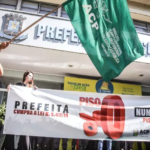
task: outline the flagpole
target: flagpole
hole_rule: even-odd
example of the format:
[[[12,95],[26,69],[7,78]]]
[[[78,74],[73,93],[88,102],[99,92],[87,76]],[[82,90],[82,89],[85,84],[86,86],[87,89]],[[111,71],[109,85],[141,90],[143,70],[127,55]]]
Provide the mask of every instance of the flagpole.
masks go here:
[[[60,5],[51,11],[46,14],[36,21],[29,26],[19,33],[9,41],[10,43],[23,33],[37,23],[52,13],[57,10],[61,7],[62,7],[62,4]]]

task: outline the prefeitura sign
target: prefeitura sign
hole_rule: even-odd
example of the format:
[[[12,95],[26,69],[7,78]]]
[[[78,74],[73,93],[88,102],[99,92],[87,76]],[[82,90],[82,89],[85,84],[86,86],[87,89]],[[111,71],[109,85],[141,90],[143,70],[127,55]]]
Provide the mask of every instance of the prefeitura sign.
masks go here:
[[[110,139],[132,141],[148,141],[150,137],[150,110],[149,97],[135,96],[118,95],[102,94],[62,91],[50,90],[46,90],[42,89],[34,90],[30,88],[15,86],[11,86],[8,96],[6,115],[5,122],[4,130],[4,134],[27,135],[33,136],[52,137],[70,138],[77,139]]]

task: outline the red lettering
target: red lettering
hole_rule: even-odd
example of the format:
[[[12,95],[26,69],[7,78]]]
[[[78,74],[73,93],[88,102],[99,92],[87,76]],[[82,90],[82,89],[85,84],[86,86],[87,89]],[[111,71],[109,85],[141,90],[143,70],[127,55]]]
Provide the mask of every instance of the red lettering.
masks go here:
[[[43,116],[43,112],[41,110],[40,112],[40,116]]]
[[[95,102],[94,104],[94,100],[91,96],[91,98],[89,98],[89,102],[90,102],[89,106],[94,106]]]
[[[23,110],[20,110],[20,114],[23,114]]]
[[[96,106],[100,106],[101,104],[101,102],[99,98],[96,98],[95,100],[95,104]]]
[[[143,118],[143,122],[150,123],[150,118]]]
[[[20,112],[20,110],[17,110],[17,114],[21,113]]]
[[[61,113],[58,113],[58,116],[61,117]]]
[[[37,113],[38,112],[34,111],[34,115],[37,115]]]
[[[16,108],[14,111],[14,114],[18,113],[17,112]]]
[[[51,113],[52,118],[54,115],[54,113]]]
[[[30,111],[30,115],[32,115],[32,111]]]
[[[24,114],[26,114],[26,112],[28,111],[24,110]]]
[[[96,122],[97,125],[100,126],[101,126],[101,111],[94,111],[93,113],[93,117]]]
[[[80,97],[80,98],[79,102],[80,101],[79,105],[82,106],[82,103],[85,102],[85,98],[84,97]]]
[[[86,119],[84,120],[88,120],[84,123],[83,127],[84,131],[87,136],[93,136],[97,134],[97,129],[98,127],[96,129],[95,125],[98,126],[101,126],[101,120],[100,122],[101,114],[100,116],[101,112],[99,111],[94,111],[93,113],[93,117],[90,116],[86,114],[82,113],[79,114],[81,118]],[[88,129],[87,127],[88,125]]]
[[[84,131],[87,136],[92,136],[96,135],[98,131],[97,130],[98,126],[101,126],[105,134],[113,139],[117,139],[121,137],[124,131],[125,121],[125,109],[124,104],[121,98],[121,97],[113,95],[114,96],[110,95],[105,97],[102,104],[101,111],[98,110],[93,112],[93,116],[90,116],[86,114],[82,113],[79,114],[81,118],[85,119],[86,121],[83,125],[83,127]],[[96,106],[100,106],[101,102],[99,98],[96,98],[95,100],[95,104]],[[150,117],[149,120],[150,122]]]
[[[88,121],[83,124],[84,131],[87,136],[92,136],[96,135],[98,131],[96,130],[98,130],[97,123],[96,125],[95,121]]]
[[[89,101],[87,97],[86,98],[86,106],[88,106],[88,101]]]
[[[101,105],[101,102],[99,98],[95,98],[95,99],[91,97],[90,98],[86,97],[80,97],[80,101],[79,99],[80,103],[79,103],[81,107],[82,105],[82,103],[86,103],[86,106],[94,106],[94,105],[98,107]]]
[[[27,115],[30,113],[29,109],[28,111],[27,109]]]
[[[49,113],[50,112],[46,112],[45,116],[50,116]]]
[[[117,139],[121,137],[124,131],[125,121],[125,109],[124,104],[120,96],[114,95],[108,95],[110,96],[106,96],[103,100],[101,110],[101,125],[104,132],[107,135],[113,139]],[[113,122],[114,119],[114,124]],[[113,115],[114,113],[114,117]]]

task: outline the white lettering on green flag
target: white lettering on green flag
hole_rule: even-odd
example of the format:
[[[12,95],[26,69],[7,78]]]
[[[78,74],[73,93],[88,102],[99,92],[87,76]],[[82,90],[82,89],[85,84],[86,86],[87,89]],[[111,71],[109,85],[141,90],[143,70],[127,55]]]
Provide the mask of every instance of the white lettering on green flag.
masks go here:
[[[144,50],[140,42],[135,29],[129,10],[126,0],[70,0],[62,4],[64,7],[75,30],[83,46],[91,60],[105,81],[108,81],[118,76],[122,72],[125,67],[138,58],[144,55]]]

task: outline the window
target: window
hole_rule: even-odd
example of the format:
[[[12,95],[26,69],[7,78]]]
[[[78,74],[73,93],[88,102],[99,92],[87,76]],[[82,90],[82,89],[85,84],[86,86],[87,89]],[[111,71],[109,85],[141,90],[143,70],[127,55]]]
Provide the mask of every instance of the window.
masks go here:
[[[141,32],[150,33],[150,24],[145,22],[135,21],[134,19],[134,23],[136,30]]]
[[[28,1],[23,1],[22,3],[21,10],[24,11],[28,12],[37,13],[39,8],[39,3],[36,3]]]
[[[41,4],[40,10],[40,14],[46,14],[56,8],[58,6],[46,4]],[[57,16],[57,11],[54,12],[49,15],[56,16]]]
[[[0,0],[0,8],[12,9],[15,10],[17,5],[18,0]]]
[[[148,25],[148,31],[150,34],[150,22]]]
[[[63,9],[65,8],[62,8],[61,15],[61,17],[68,18],[69,18],[65,10]]]
[[[34,13],[46,14],[55,8],[56,8],[56,5],[52,5],[44,3],[37,2],[27,1],[29,0],[24,0],[22,3],[21,10],[24,11]],[[49,15],[56,16],[57,16],[57,11],[56,11],[51,14]]]

